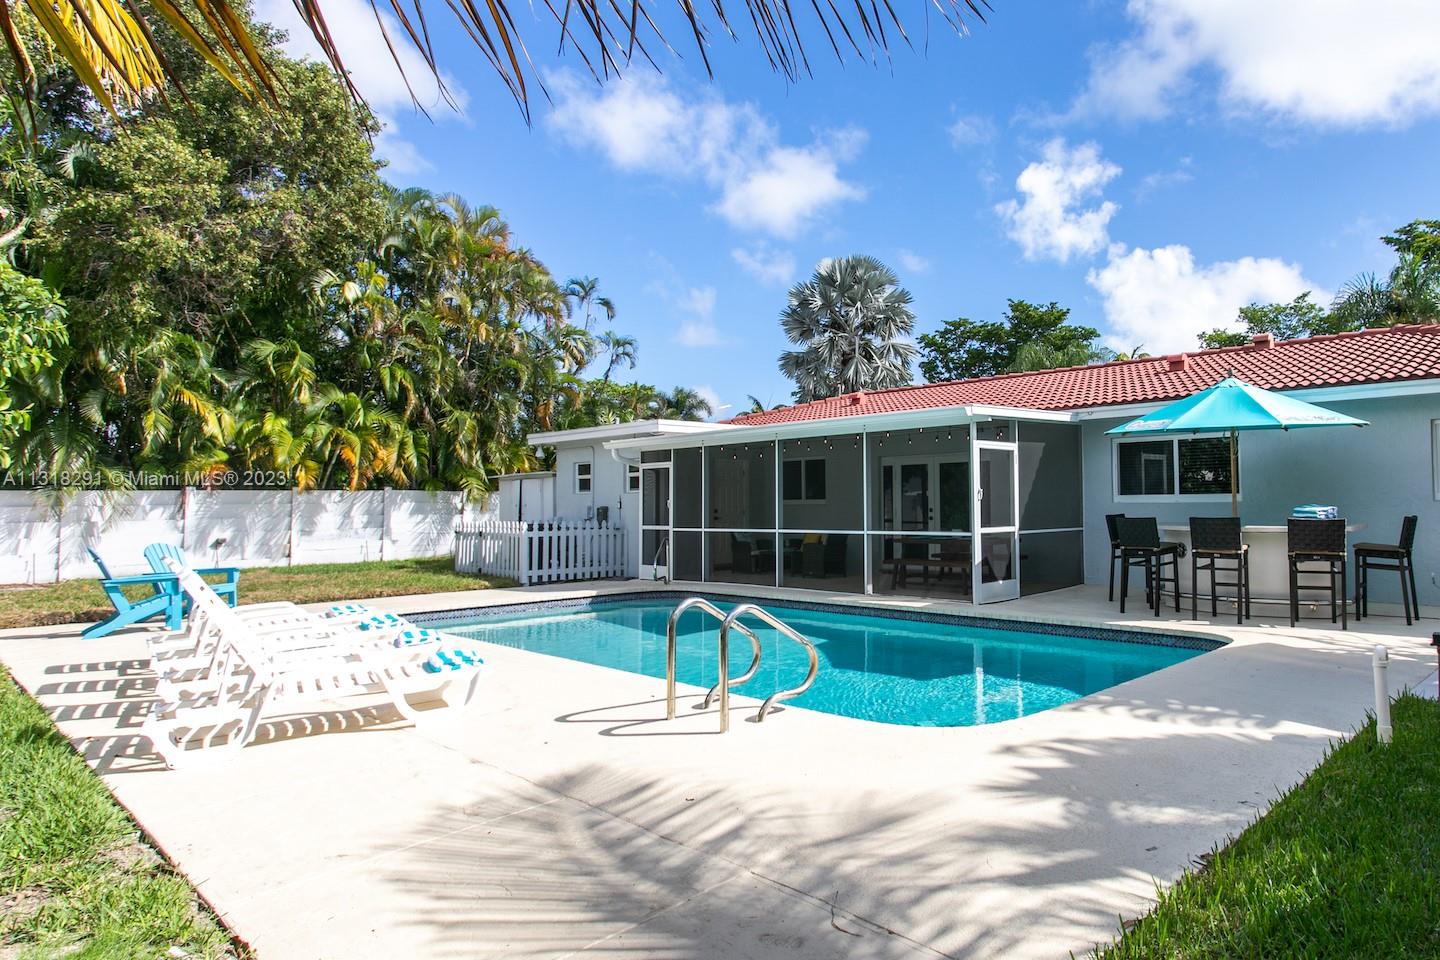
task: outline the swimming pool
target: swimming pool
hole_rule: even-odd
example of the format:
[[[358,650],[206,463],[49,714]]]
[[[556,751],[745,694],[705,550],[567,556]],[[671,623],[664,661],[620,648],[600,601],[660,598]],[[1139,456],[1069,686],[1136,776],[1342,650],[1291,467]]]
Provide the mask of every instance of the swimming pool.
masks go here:
[[[1192,658],[1221,643],[1197,638],[925,614],[862,611],[834,605],[796,604],[765,600],[763,606],[813,641],[821,664],[812,688],[784,704],[871,721],[914,726],[964,726],[999,722],[1039,712]],[[528,605],[520,609],[433,614],[423,618],[426,625],[487,642],[660,678],[665,676],[666,621],[682,596],[650,595]],[[681,682],[708,688],[717,681],[718,622],[696,609],[682,614],[677,631],[677,676]],[[801,646],[754,622],[747,621],[762,642],[762,660],[758,675],[732,692],[759,698],[800,684],[809,662]],[[750,665],[752,646],[742,637],[731,634],[730,676],[740,676]],[[730,610],[741,598],[710,596],[722,610]]]

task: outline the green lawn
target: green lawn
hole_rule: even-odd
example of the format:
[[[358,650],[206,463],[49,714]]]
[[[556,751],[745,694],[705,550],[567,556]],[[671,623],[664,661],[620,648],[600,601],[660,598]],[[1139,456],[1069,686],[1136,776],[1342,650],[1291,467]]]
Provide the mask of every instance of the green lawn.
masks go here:
[[[193,957],[218,958],[242,954],[187,882],[142,840],[137,826],[55,728],[43,710],[0,669],[0,956],[30,958],[66,957],[87,960],[163,957],[174,946]]]
[[[396,561],[245,569],[240,578],[241,603],[289,600],[300,603],[480,589],[508,585],[507,580],[455,573],[450,556]],[[103,620],[112,610],[95,580],[76,580],[38,587],[0,588],[0,629]],[[134,596],[142,596],[146,588],[134,588]]]
[[[1386,748],[1377,743],[1373,722],[1332,748],[1324,763],[1208,863],[1164,892],[1156,908],[1097,956],[1105,960],[1148,958],[1411,958],[1440,957],[1440,703],[1406,694],[1393,705],[1394,742]]]

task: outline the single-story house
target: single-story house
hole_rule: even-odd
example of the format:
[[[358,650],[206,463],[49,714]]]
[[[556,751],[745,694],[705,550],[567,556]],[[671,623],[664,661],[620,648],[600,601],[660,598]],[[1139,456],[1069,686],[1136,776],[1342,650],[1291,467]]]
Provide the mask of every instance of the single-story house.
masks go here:
[[[535,433],[526,438],[533,447],[554,449],[553,470],[500,476],[498,486],[498,519],[542,523],[554,520],[585,521],[601,526],[613,526],[636,531],[626,542],[626,576],[637,577],[640,565],[640,539],[637,526],[642,474],[636,463],[606,449],[607,442],[689,436],[724,428],[720,423],[655,419],[562,431]]]
[[[1225,436],[1112,438],[1105,431],[1131,418],[1213,385],[1227,375],[1368,420],[1370,427],[1241,434],[1238,459],[1239,510],[1249,537],[1273,536],[1297,503],[1334,503],[1363,540],[1395,542],[1405,514],[1419,515],[1416,567],[1422,604],[1440,601],[1440,325],[1401,326],[1280,342],[1265,334],[1242,346],[1111,363],[861,392],[739,417],[720,425],[631,424],[532,436],[531,442],[556,447],[555,510],[562,517],[593,517],[602,505],[617,507],[608,519],[633,533],[637,574],[707,582],[744,582],[860,593],[943,596],[985,603],[1107,578],[1110,552],[1104,517],[1111,513],[1157,517],[1162,526],[1183,527],[1190,516],[1230,515],[1230,459]],[[1376,601],[1399,601],[1394,576],[1373,582]],[[1276,582],[1274,572],[1258,571],[1259,582]],[[612,477],[600,488],[600,463]]]

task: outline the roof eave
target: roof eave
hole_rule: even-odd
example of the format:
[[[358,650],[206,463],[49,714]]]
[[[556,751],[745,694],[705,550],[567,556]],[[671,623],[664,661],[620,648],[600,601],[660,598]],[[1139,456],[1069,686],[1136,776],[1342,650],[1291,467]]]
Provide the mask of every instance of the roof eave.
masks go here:
[[[750,426],[732,425],[718,442],[730,443],[753,442],[815,436],[896,430],[935,426],[951,426],[991,419],[1014,419],[1035,422],[1075,422],[1072,412],[982,404],[966,404],[916,410],[800,420]],[[609,441],[603,445],[610,450],[650,450],[676,446],[672,437],[653,436]],[[685,446],[706,445],[712,435],[701,436],[699,444],[679,444]]]

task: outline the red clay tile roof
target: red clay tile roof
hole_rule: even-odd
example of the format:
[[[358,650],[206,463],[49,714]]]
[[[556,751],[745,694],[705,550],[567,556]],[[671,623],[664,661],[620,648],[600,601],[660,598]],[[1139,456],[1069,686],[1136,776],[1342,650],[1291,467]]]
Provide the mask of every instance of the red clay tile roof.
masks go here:
[[[1433,378],[1440,378],[1440,325],[1407,325],[1267,343],[1260,339],[1249,345],[1153,358],[862,392],[734,418],[729,423],[748,426],[910,411],[969,404],[981,404],[1051,410],[1062,410],[1120,404],[1166,401],[1183,397],[1213,385],[1230,372],[1248,383],[1267,389],[1285,390]]]

